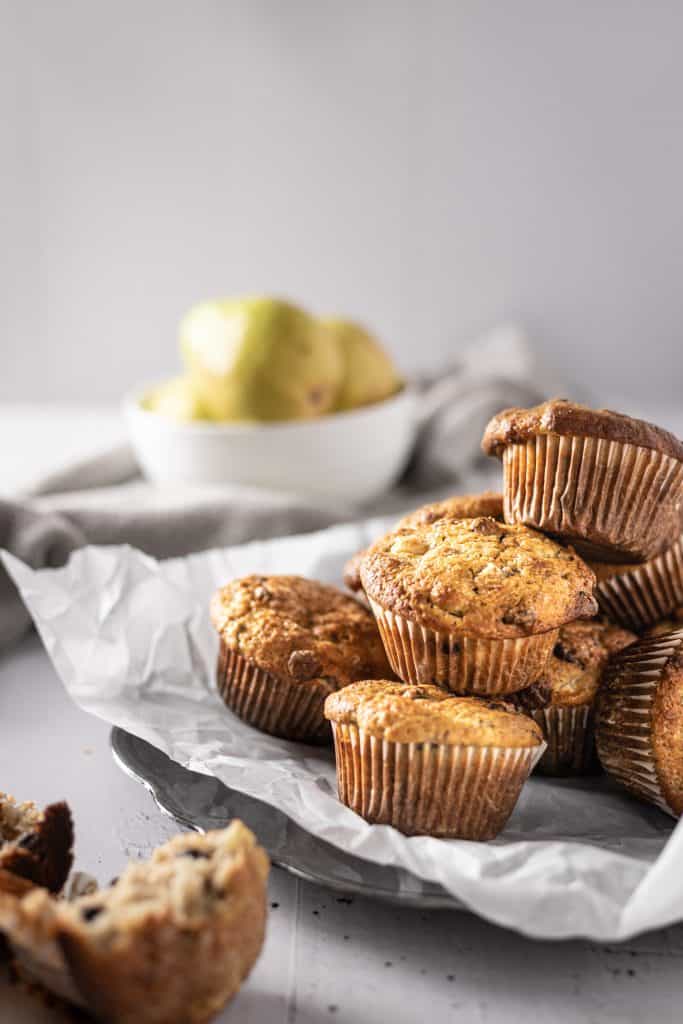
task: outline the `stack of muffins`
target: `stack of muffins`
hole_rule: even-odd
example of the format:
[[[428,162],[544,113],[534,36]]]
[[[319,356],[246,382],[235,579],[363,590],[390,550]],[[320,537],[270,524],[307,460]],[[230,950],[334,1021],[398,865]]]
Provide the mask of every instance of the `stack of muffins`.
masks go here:
[[[553,776],[593,773],[599,762],[625,788],[678,817],[683,807],[683,444],[664,430],[620,414],[554,400],[532,409],[510,409],[493,418],[484,435],[483,451],[503,459],[504,493],[458,497],[419,509],[347,564],[344,580],[359,600],[323,584],[297,577],[248,577],[229,584],[214,597],[211,616],[220,636],[218,687],[227,705],[253,726],[287,739],[308,742],[334,741],[340,799],[369,822],[391,825],[406,833],[482,840],[494,838],[504,826],[533,767]]]

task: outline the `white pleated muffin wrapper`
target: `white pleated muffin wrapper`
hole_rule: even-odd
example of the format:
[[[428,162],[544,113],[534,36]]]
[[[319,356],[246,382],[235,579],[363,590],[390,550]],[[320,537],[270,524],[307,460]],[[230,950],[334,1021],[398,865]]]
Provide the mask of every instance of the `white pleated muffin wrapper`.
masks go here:
[[[523,523],[561,537],[574,545],[579,553],[588,558],[613,562],[615,549],[621,551],[625,561],[637,562],[655,555],[670,536],[671,524],[678,519],[677,507],[683,500],[683,463],[662,452],[636,445],[590,437],[540,434],[524,443],[509,444],[503,451],[504,489],[504,513],[507,522]]]
[[[627,647],[624,655],[608,667],[605,684],[614,680],[614,688],[606,686],[599,705],[596,726],[596,738],[599,757],[606,770],[627,789],[654,804],[674,818],[678,817],[668,803],[658,775],[653,742],[652,713],[656,695],[666,663],[683,646],[683,629],[644,641],[631,653]]]
[[[520,690],[534,683],[542,674],[559,635],[559,628],[521,638],[491,638],[459,634],[451,634],[426,627],[381,607],[378,603],[370,598],[369,602],[377,623],[389,663],[396,674],[405,682],[414,685],[436,683],[457,693],[484,696],[502,695]]]
[[[598,577],[596,596],[602,612],[614,621],[627,628],[639,632],[664,619],[683,603],[683,533],[672,546],[648,561],[636,566],[624,566],[623,570],[603,580]],[[594,566],[599,573],[599,566]]]
[[[548,775],[569,776],[588,774],[597,767],[593,727],[594,711],[592,704],[572,707],[551,706],[528,712],[541,728],[546,740],[546,749],[539,761],[539,771]]]
[[[313,534],[241,546],[159,563],[129,547],[87,547],[75,553],[63,569],[34,571],[11,556],[3,556],[69,695],[80,707],[149,741],[182,766],[219,778],[230,787],[278,807],[311,833],[348,852],[374,862],[404,868],[422,879],[440,883],[469,909],[486,918],[536,937],[560,938],[577,935],[613,941],[683,919],[683,831],[657,809],[628,797],[603,779],[579,780],[529,779],[503,833],[491,843],[404,836],[392,827],[368,824],[337,799],[333,750],[284,741],[254,730],[226,709],[214,687],[218,639],[208,619],[208,602],[214,590],[232,578],[252,572],[299,574],[339,583],[344,561],[387,529],[385,520],[341,526]]]
[[[378,824],[389,824],[410,835],[424,834],[471,839],[493,838],[501,831],[513,810],[525,781],[545,749],[544,742],[532,747],[479,746],[425,742],[394,742],[371,735],[353,724],[332,722],[339,798],[365,819]]]

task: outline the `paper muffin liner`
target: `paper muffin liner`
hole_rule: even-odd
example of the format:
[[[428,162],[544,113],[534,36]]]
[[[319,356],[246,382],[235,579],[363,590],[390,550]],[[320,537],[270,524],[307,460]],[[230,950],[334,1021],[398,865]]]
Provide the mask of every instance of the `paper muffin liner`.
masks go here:
[[[553,706],[528,712],[542,730],[547,744],[547,748],[538,762],[537,769],[540,773],[551,776],[579,776],[593,774],[600,768],[595,749],[594,726],[594,712],[591,704],[573,707],[557,707]]]
[[[492,840],[502,830],[514,808],[522,788],[543,748],[543,744],[530,748],[392,742],[372,736],[355,725],[332,722],[340,800],[370,823],[390,825],[407,835],[424,835],[475,840]]]
[[[371,599],[371,604],[390,665],[395,673],[405,682],[414,685],[434,683],[461,694],[498,695],[517,691],[531,685],[542,673],[559,635],[558,629],[521,638],[489,638],[449,633],[422,626],[383,608]]]
[[[287,739],[318,743],[330,741],[330,727],[324,717],[323,708],[327,691],[305,683],[292,683],[264,670],[229,647],[221,639],[217,667],[217,688],[226,705],[247,723],[264,732]]]
[[[572,542],[579,553],[597,561],[637,562],[654,556],[671,541],[671,524],[678,521],[677,505],[683,500],[683,463],[663,453],[639,446],[596,438],[549,434],[536,436],[526,442],[507,445],[503,454],[504,484],[504,512],[506,521],[523,523]]]
[[[644,630],[665,618],[678,607],[683,605],[683,533],[670,548],[646,562],[598,582],[596,596],[601,609],[609,618],[623,626],[636,632]]]
[[[652,736],[652,710],[662,672],[669,658],[679,648],[666,635],[638,645],[638,650],[608,667],[599,697],[596,715],[596,745],[600,762],[610,776],[633,794],[656,805],[664,812],[674,817],[679,817],[668,803],[657,772]],[[619,685],[607,687],[608,681]]]

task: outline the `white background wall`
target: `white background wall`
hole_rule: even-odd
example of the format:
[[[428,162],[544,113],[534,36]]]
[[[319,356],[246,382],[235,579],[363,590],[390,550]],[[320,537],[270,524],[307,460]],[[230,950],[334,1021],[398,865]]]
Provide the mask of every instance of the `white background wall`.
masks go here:
[[[130,384],[174,369],[176,320],[191,302],[213,294],[274,290],[322,310],[341,311],[365,319],[394,347],[406,368],[431,366],[498,319],[518,318],[566,376],[589,381],[595,392],[676,400],[683,378],[683,59],[683,3],[622,0],[433,0],[427,2],[132,0],[0,0],[3,27],[0,33],[0,397],[113,399]]]

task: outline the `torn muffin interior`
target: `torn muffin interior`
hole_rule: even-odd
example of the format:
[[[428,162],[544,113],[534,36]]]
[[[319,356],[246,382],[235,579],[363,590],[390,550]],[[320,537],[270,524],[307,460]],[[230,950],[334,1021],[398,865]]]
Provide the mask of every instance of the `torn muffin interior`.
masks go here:
[[[265,898],[269,861],[250,830],[237,820],[220,832],[180,835],[156,850],[148,861],[131,863],[106,889],[78,894],[75,899],[55,898],[45,889],[33,886],[27,893],[0,893],[0,934],[4,935],[21,976],[106,1019],[153,1021],[172,1019],[191,1003],[198,1021],[205,1019],[196,1008],[217,1010],[234,995],[258,955],[262,943],[266,913]],[[170,963],[184,963],[187,968],[164,993],[163,1013],[155,1002],[153,1014],[130,1017],[131,1001],[137,1005],[138,989],[162,984]],[[212,957],[203,962],[209,949]]]
[[[8,794],[0,792],[0,844],[19,840],[24,833],[32,831],[42,821],[43,815],[37,806],[31,801],[19,803]]]
[[[182,929],[198,930],[220,902],[229,899],[235,870],[236,857],[244,848],[246,830],[238,823],[234,823],[227,830],[202,835],[190,834],[177,836],[171,842],[156,850],[149,861],[130,864],[110,887],[82,896],[63,906],[62,912],[69,924],[79,930],[86,929],[90,939],[106,946],[115,942],[122,931],[129,934],[161,918]]]

